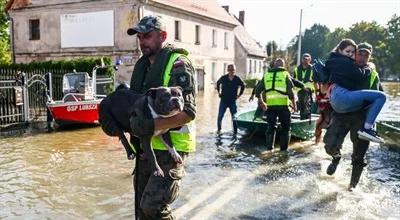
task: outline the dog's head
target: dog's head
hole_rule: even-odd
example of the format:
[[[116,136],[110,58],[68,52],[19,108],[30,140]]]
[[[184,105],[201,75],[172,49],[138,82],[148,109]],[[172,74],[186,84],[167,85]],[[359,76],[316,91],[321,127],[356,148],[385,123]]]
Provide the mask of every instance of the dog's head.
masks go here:
[[[149,103],[155,112],[162,117],[170,117],[177,114],[183,110],[184,102],[182,91],[181,87],[160,87],[154,88],[148,90],[145,95],[149,97]]]

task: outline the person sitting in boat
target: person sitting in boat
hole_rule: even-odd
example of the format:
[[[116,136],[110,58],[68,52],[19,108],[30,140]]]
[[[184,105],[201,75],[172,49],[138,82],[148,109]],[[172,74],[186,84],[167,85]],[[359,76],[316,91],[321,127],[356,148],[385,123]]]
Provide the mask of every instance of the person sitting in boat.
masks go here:
[[[278,57],[275,61],[272,69],[268,70],[264,75],[261,81],[261,85],[256,88],[256,96],[258,99],[259,106],[266,112],[267,118],[268,128],[266,132],[266,144],[267,150],[272,150],[275,142],[275,136],[277,128],[277,119],[278,117],[281,127],[279,142],[281,151],[286,151],[290,140],[290,135],[291,113],[289,109],[291,103],[294,111],[298,111],[297,110],[293,88],[294,86],[289,73],[284,67],[285,63],[284,59]],[[265,93],[265,99],[262,98],[262,93]]]

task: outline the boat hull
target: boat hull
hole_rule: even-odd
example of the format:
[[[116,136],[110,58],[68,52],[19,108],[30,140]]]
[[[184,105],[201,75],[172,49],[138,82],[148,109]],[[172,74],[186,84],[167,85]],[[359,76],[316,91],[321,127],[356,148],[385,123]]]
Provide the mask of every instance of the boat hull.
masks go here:
[[[252,110],[240,113],[239,113],[234,121],[237,125],[239,129],[261,135],[264,135],[268,127],[268,123],[264,120],[266,119],[257,118],[253,121],[254,117],[255,110]],[[313,113],[311,119],[301,120],[300,121],[300,117],[298,113],[294,113],[291,117],[292,117],[291,124],[291,135],[299,139],[306,140],[312,138],[314,135],[315,127],[315,123],[319,116]],[[279,132],[279,127],[278,129]],[[279,122],[278,125],[279,126]]]
[[[58,125],[83,124],[97,124],[99,118],[98,113],[99,105],[102,99],[97,99],[95,100],[91,100],[75,102],[57,102],[49,103],[47,106],[53,117],[55,121]]]
[[[376,123],[377,127],[377,131],[378,133],[385,141],[384,145],[392,146],[400,148],[400,121],[379,121]]]

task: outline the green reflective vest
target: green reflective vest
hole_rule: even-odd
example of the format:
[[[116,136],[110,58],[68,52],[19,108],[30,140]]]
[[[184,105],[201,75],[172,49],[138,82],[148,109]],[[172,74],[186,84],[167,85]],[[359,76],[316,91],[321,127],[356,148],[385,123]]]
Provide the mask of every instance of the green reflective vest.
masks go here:
[[[286,71],[279,71],[277,72],[266,72],[264,75],[264,83],[266,94],[266,102],[267,106],[289,106],[290,101],[288,96],[287,93],[287,83],[286,81],[290,74]]]
[[[304,83],[305,87],[311,89],[311,91],[314,91],[314,84],[312,81],[313,73],[312,66],[305,69],[303,69],[301,65],[297,67],[296,67],[294,71],[294,74],[295,78],[303,83]],[[296,88],[296,90],[300,90],[300,88]]]
[[[375,81],[378,77],[378,71],[377,73],[376,69],[372,69],[371,72],[368,77],[369,87],[369,89],[379,90],[377,83],[375,83]],[[374,86],[375,84],[375,88],[373,88]]]
[[[196,137],[195,129],[195,125],[194,121],[184,125],[178,130],[169,130],[170,134],[172,143],[174,147],[177,151],[186,152],[194,152],[196,147],[195,142],[195,135]],[[163,86],[168,86],[171,76],[171,72],[173,65],[177,58],[181,56],[186,56],[178,53],[172,53],[167,64],[163,77]],[[167,150],[167,148],[163,142],[160,137],[152,137],[152,143],[153,149],[162,150]]]

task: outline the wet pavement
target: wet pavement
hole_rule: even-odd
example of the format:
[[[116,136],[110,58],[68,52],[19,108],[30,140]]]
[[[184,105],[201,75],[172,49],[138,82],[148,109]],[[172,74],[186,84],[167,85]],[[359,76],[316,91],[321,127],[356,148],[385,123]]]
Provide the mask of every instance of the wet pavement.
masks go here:
[[[229,113],[225,115],[222,135],[216,135],[216,119],[219,99],[214,91],[199,93],[197,100],[198,113],[197,122],[197,152],[191,155],[186,164],[186,176],[182,183],[180,196],[173,206],[176,216],[182,219],[352,219],[400,219],[400,148],[392,148],[372,144],[367,154],[368,166],[362,177],[359,185],[353,193],[346,190],[350,180],[352,146],[348,137],[344,144],[343,158],[334,176],[328,176],[325,171],[330,159],[324,151],[322,144],[314,145],[312,140],[300,142],[292,142],[287,153],[276,152],[272,153],[265,152],[264,141],[262,137],[246,139],[242,130],[236,138],[232,136]],[[116,138],[107,137],[99,127],[95,127],[18,137],[0,139],[0,219],[134,219],[133,190],[131,173],[134,162],[127,160],[124,150]],[[380,117],[400,118],[400,84],[386,84],[385,89],[391,97]],[[239,111],[255,107],[255,102],[248,104],[250,90],[246,90],[246,94],[239,101]]]

